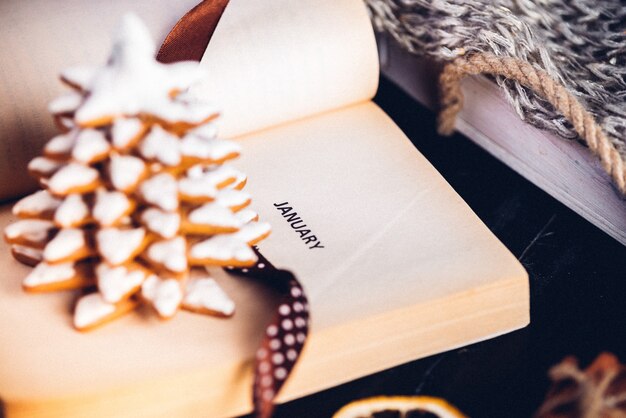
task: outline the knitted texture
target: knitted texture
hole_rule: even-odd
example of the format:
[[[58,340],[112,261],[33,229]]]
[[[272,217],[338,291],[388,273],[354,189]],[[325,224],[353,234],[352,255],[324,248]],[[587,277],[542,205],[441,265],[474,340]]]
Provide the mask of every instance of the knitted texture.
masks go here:
[[[539,94],[572,123],[575,130],[584,141],[594,155],[599,158],[604,169],[612,178],[620,192],[626,196],[626,165],[622,157],[592,116],[574,96],[560,83],[555,81],[544,71],[533,67],[528,63],[520,59],[508,57],[499,57],[489,53],[474,53],[467,57],[457,58],[450,63],[446,64],[439,78],[441,108],[438,120],[438,128],[441,135],[450,135],[454,130],[455,119],[463,104],[463,96],[460,82],[464,76],[481,74],[498,75],[515,81]]]
[[[529,64],[535,69],[545,71],[549,77],[566,88],[598,123],[623,161],[626,157],[626,6],[618,0],[579,0],[575,2],[559,0],[365,0],[376,28],[391,35],[401,46],[411,53],[444,62],[478,53],[489,53],[495,56],[516,58]],[[508,77],[496,74],[495,81],[503,88],[508,100],[522,119],[541,129],[545,129],[567,138],[578,138],[577,128],[539,93]]]

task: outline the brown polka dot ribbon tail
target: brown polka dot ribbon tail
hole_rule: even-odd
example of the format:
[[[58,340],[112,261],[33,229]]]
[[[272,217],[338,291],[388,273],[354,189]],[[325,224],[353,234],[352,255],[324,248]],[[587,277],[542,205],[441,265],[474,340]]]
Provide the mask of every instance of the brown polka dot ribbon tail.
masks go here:
[[[301,285],[291,272],[277,269],[257,251],[259,261],[255,267],[246,269],[229,269],[228,271],[262,281],[273,287],[284,295],[273,319],[266,329],[260,346],[256,354],[253,394],[254,411],[256,418],[270,418],[274,409],[274,401],[297,361],[307,338],[309,326],[309,315],[307,299]],[[168,63],[185,60],[200,60],[227,5],[229,0],[204,0],[185,15],[174,27],[166,38],[157,56],[160,62]]]
[[[255,413],[258,418],[266,418],[271,417],[274,407],[274,400],[294,367],[304,346],[309,330],[309,310],[308,301],[301,285],[291,272],[277,269],[257,251],[259,261],[255,267],[244,269],[228,269],[228,271],[258,280],[268,284],[283,295],[277,311],[266,330],[256,354],[254,370],[255,374],[253,386],[253,398]]]

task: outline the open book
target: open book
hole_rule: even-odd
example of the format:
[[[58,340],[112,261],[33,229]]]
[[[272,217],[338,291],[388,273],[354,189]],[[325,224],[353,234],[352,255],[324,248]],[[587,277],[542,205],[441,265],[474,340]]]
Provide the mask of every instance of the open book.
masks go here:
[[[222,135],[240,141],[245,151],[237,166],[249,175],[248,186],[261,218],[273,225],[273,233],[259,249],[274,265],[294,271],[308,292],[312,318],[310,338],[301,359],[279,399],[292,399],[407,361],[502,334],[526,325],[529,320],[528,276],[519,263],[488,230],[383,111],[370,101],[378,85],[378,59],[374,35],[361,0],[238,0],[230,3],[201,62],[210,77],[192,93],[211,98],[223,107]],[[217,279],[238,305],[231,321],[183,313],[165,324],[144,315],[131,315],[86,335],[73,330],[67,305],[76,297],[70,293],[29,295],[22,292],[20,282],[29,269],[11,259],[6,243],[0,244],[0,336],[0,392],[8,417],[155,416],[227,416],[249,412],[253,353],[274,310],[276,298],[263,284],[217,272]],[[142,0],[81,3],[81,7],[59,6],[58,2],[3,2],[0,6],[0,23],[9,28],[7,40],[13,59],[0,61],[4,89],[0,123],[4,127],[0,143],[2,194],[6,198],[26,191],[30,184],[24,181],[27,161],[54,132],[44,106],[58,91],[55,73],[69,65],[101,61],[106,55],[108,31],[128,8],[143,17],[160,39],[195,1]],[[316,237],[315,243],[303,240],[290,215],[298,216]],[[0,229],[13,219],[7,204],[0,213]]]
[[[598,159],[582,145],[574,141],[567,141],[548,132],[539,130],[521,120],[507,101],[499,87],[485,77],[467,77],[463,82],[465,105],[457,117],[456,126],[459,131],[490,153],[586,219],[622,244],[626,246],[626,202],[602,167]],[[387,36],[381,35],[379,40],[382,62],[382,72],[419,102],[432,109],[437,109],[437,87],[438,66],[426,59],[413,56],[404,50]]]

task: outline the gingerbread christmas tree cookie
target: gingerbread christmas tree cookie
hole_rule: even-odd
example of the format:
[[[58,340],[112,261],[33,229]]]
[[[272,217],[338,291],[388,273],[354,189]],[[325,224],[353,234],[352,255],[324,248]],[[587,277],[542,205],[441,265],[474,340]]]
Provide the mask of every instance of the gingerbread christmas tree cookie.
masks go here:
[[[46,143],[42,155],[32,160],[28,167],[43,189],[20,200],[12,209],[18,220],[7,227],[4,235],[18,261],[35,266],[23,282],[23,288],[30,292],[76,289],[83,292],[75,307],[74,324],[78,330],[89,330],[132,310],[141,303],[148,303],[161,318],[171,318],[179,309],[219,316],[231,316],[235,309],[234,303],[207,273],[206,266],[248,267],[257,263],[257,255],[250,247],[270,234],[269,224],[258,221],[258,215],[249,208],[251,196],[244,191],[246,176],[229,163],[240,154],[240,147],[234,142],[217,138],[216,122],[220,114],[214,106],[191,97],[185,92],[204,75],[196,62],[161,64],[154,59],[156,47],[143,23],[132,14],[123,19],[107,63],[103,66],[73,68],[63,72],[60,79],[72,89],[49,104],[49,108],[62,132]],[[193,268],[202,271],[202,275],[189,276]]]

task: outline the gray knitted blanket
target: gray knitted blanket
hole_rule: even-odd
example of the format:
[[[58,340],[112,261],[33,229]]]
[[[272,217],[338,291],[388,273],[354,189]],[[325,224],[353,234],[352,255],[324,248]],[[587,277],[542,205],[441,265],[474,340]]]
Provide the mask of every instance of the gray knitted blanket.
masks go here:
[[[450,61],[459,56],[474,52],[490,52],[496,55],[522,59],[537,68],[547,71],[550,76],[564,85],[596,119],[617,149],[622,158],[626,160],[626,3],[619,0],[365,0],[376,29],[388,33],[409,52],[441,61]],[[502,77],[496,77],[496,81],[504,90],[509,101],[519,116],[536,127],[554,132],[565,138],[577,138],[572,125],[547,102],[530,90],[517,83]]]

